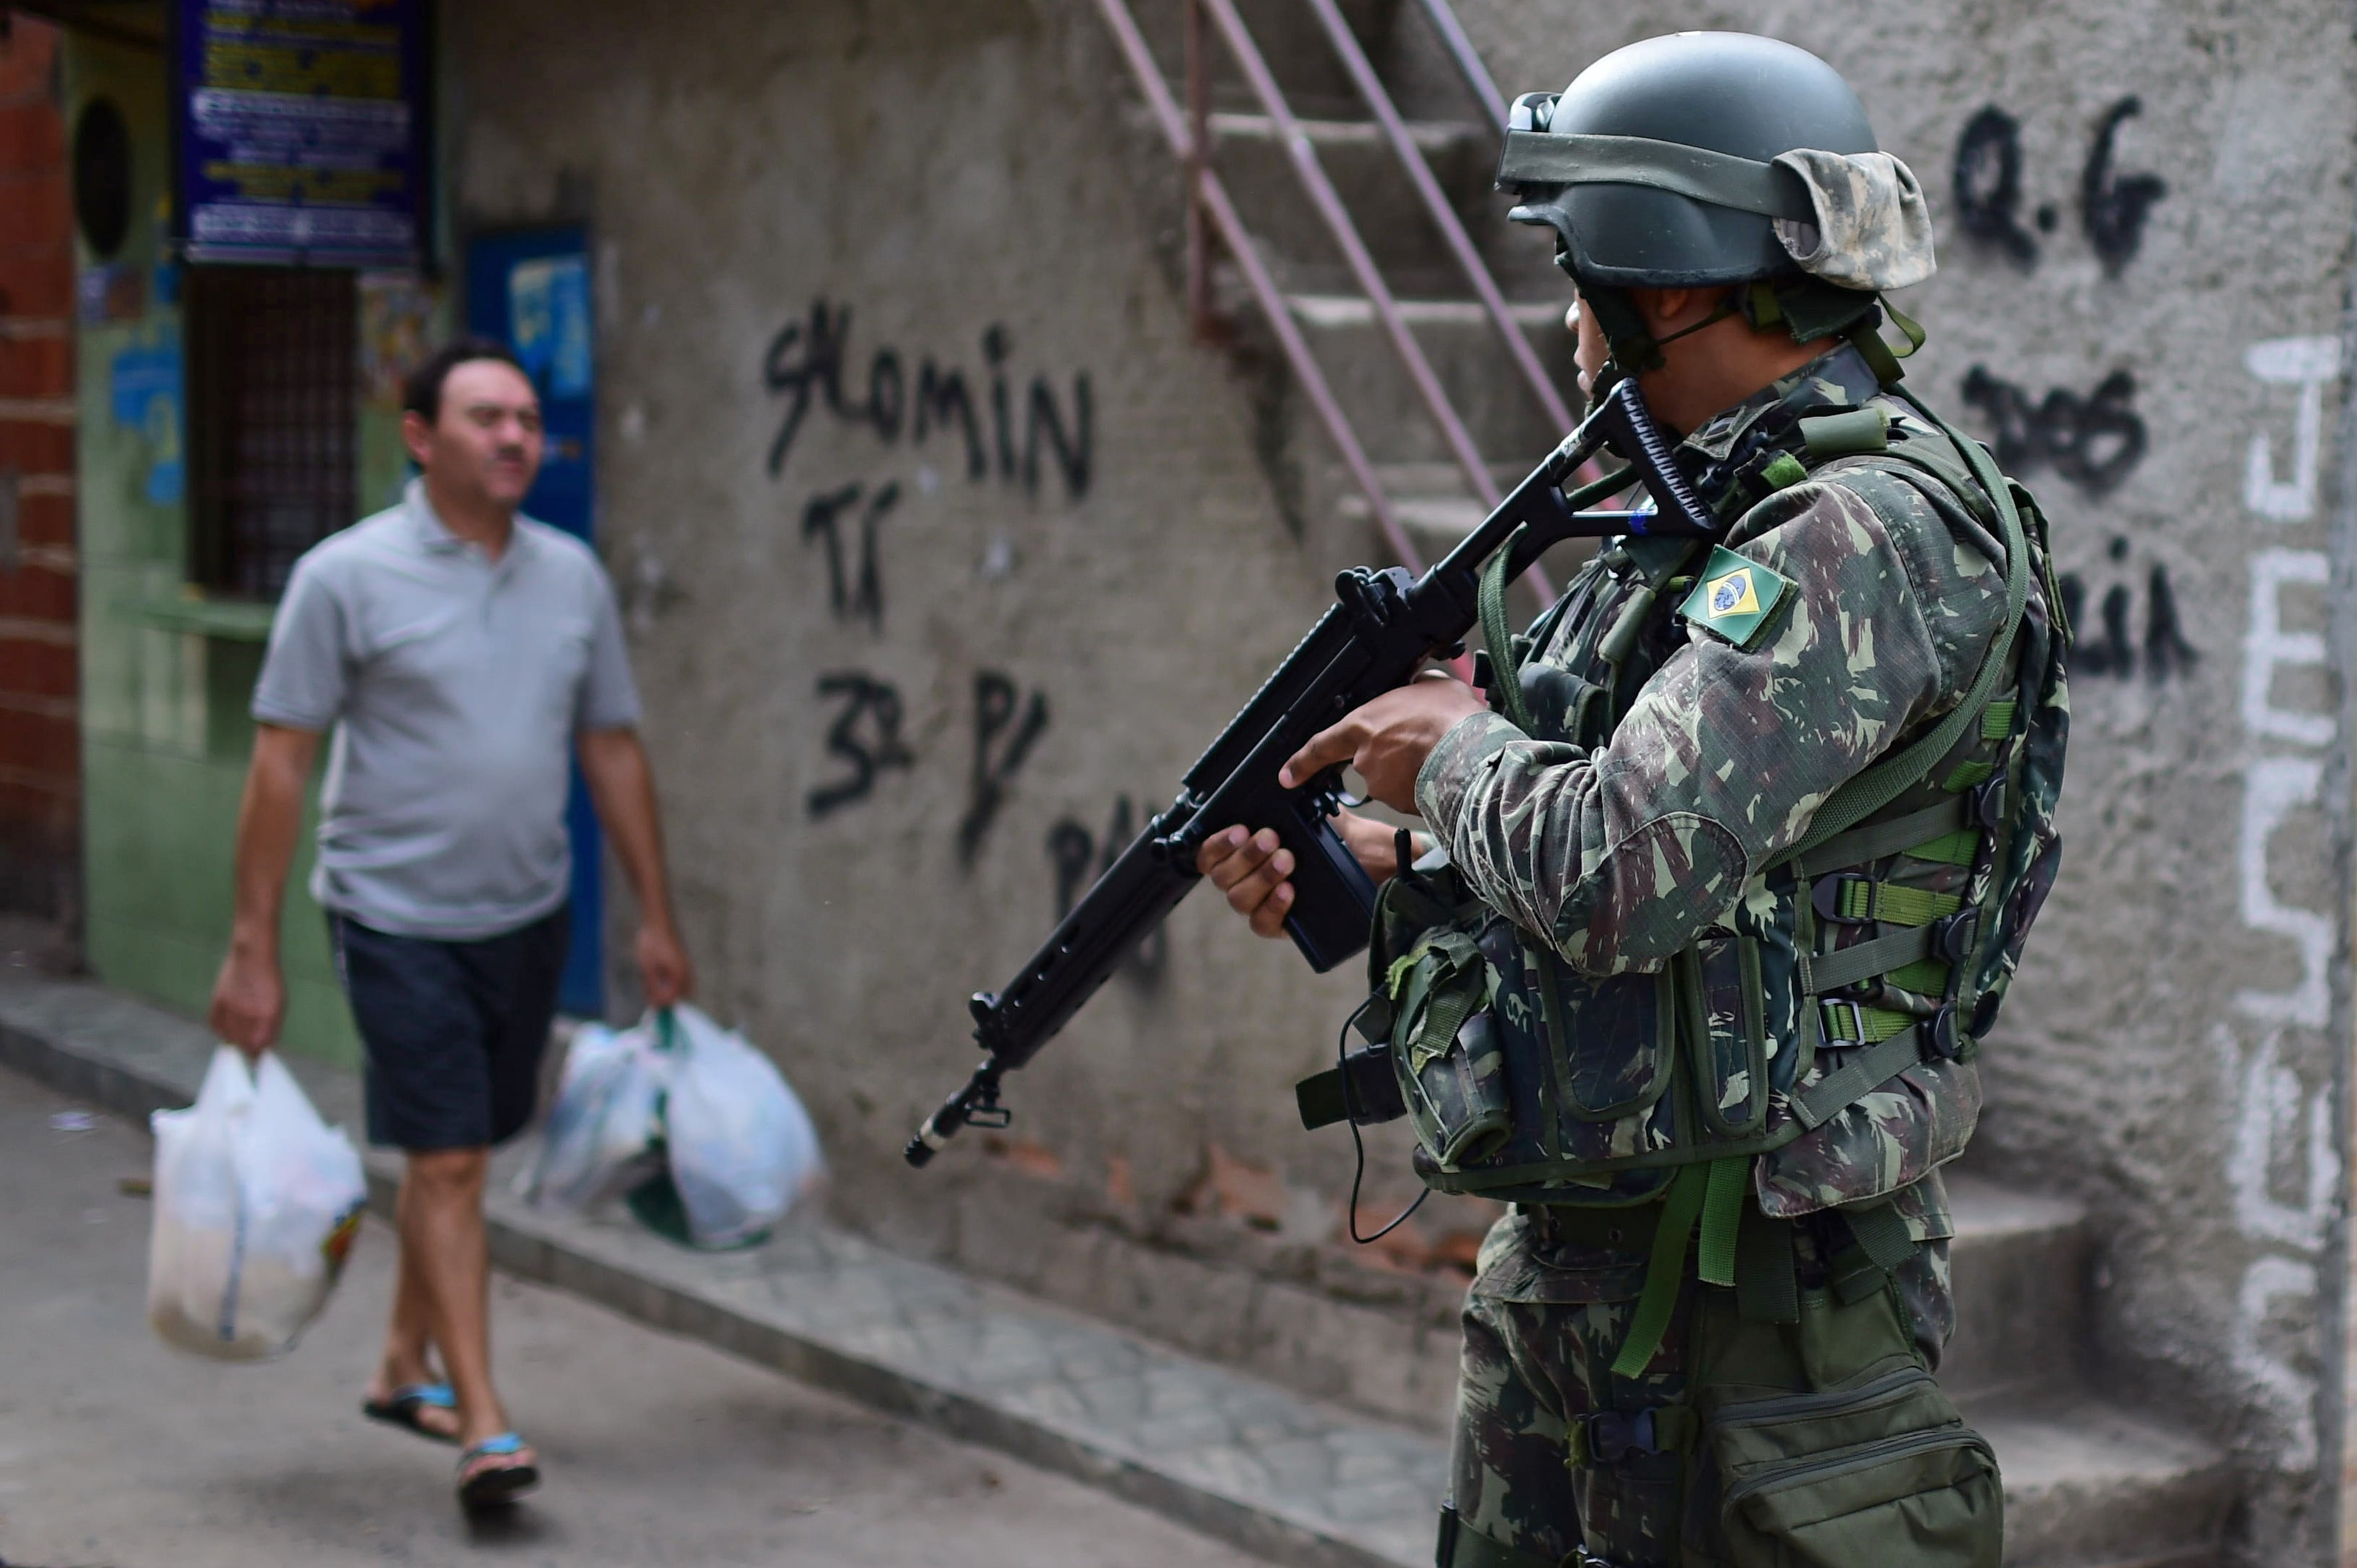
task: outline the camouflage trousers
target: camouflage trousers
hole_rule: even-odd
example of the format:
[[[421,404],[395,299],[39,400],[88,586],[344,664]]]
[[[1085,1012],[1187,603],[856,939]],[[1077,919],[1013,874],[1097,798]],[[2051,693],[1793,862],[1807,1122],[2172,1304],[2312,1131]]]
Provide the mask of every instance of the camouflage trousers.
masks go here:
[[[1631,1416],[1684,1402],[1692,1306],[1704,1287],[1689,1278],[1663,1347],[1641,1376],[1624,1380],[1610,1370],[1629,1329],[1647,1269],[1644,1255],[1551,1237],[1544,1210],[1519,1209],[1496,1221],[1485,1240],[1463,1312],[1463,1349],[1452,1462],[1452,1498],[1460,1543],[1452,1562],[1445,1534],[1441,1568],[1549,1568],[1587,1552],[1619,1568],[1662,1568],[1678,1563],[1681,1535],[1709,1540],[1717,1498],[1681,1495],[1685,1456],[1631,1442]],[[1945,1241],[1936,1238],[1921,1244],[1892,1277],[1900,1307],[1927,1365],[1934,1369],[1954,1324]],[[1804,1271],[1815,1253],[1805,1222],[1795,1239]]]

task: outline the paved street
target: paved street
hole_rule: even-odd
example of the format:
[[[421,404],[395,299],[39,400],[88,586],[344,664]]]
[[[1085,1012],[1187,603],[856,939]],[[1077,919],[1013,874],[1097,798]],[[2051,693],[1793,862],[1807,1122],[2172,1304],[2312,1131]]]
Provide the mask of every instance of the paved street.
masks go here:
[[[390,1233],[371,1220],[335,1302],[288,1360],[261,1367],[218,1365],[167,1349],[143,1321],[147,1201],[118,1191],[118,1179],[148,1170],[145,1133],[102,1114],[84,1131],[52,1125],[77,1103],[0,1071],[0,1556],[16,1568],[332,1568],[348,1563],[484,1562],[516,1565],[813,1564],[1239,1567],[1254,1560],[1073,1483],[888,1418],[543,1288],[503,1279],[496,1284],[496,1347],[510,1406],[544,1455],[549,1484],[507,1521],[469,1527],[448,1495],[452,1451],[363,1421],[355,1404],[379,1335],[393,1255]]]

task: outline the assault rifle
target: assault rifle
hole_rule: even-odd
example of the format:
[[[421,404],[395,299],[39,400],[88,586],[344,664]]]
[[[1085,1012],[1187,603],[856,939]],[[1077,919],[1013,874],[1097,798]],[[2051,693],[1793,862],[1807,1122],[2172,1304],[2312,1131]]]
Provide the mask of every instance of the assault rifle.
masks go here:
[[[1428,659],[1452,654],[1479,618],[1480,574],[1490,556],[1507,549],[1509,580],[1562,540],[1629,534],[1711,537],[1718,527],[1671,460],[1670,446],[1630,379],[1603,395],[1592,413],[1446,557],[1415,579],[1402,568],[1350,568],[1336,578],[1336,601],[1188,772],[1174,803],[1153,819],[1063,918],[1003,992],[975,993],[969,1005],[985,1060],[907,1144],[905,1159],[921,1167],[963,1126],[1005,1127],[1012,1115],[999,1101],[1002,1076],[1028,1063],[1197,883],[1196,852],[1210,836],[1232,825],[1274,828],[1295,858],[1287,931],[1313,969],[1323,973],[1366,947],[1376,889],[1329,821],[1346,800],[1340,765],[1288,790],[1278,783],[1278,769],[1305,742],[1362,703],[1411,680]],[[1628,466],[1566,496],[1561,487],[1584,461],[1607,447]],[[1580,510],[1641,481],[1654,504],[1631,511]]]

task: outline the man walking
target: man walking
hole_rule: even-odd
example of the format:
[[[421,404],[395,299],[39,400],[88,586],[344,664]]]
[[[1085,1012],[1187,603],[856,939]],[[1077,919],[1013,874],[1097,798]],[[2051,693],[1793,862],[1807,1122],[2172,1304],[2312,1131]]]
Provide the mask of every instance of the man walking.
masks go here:
[[[404,389],[404,438],[421,472],[398,505],[319,543],[297,563],[276,618],[252,708],[259,728],[238,826],[233,934],[210,1011],[218,1036],[256,1056],[276,1043],[285,1007],[278,944],[283,893],[320,736],[334,728],[312,891],[328,914],[336,959],[364,1044],[368,1136],[408,1153],[398,1208],[401,1263],[384,1353],[364,1397],[366,1413],[461,1447],[457,1493],[468,1507],[508,1502],[538,1483],[536,1455],[512,1429],[490,1379],[483,1194],[490,1148],[528,1123],[564,960],[571,861],[564,816],[574,750],[642,915],[634,950],[650,1004],[667,1005],[689,992],[693,971],[673,926],[651,770],[634,727],[640,714],[611,590],[593,553],[570,535],[518,514],[544,451],[539,403],[529,379],[504,346],[473,338],[448,345],[414,371]]]

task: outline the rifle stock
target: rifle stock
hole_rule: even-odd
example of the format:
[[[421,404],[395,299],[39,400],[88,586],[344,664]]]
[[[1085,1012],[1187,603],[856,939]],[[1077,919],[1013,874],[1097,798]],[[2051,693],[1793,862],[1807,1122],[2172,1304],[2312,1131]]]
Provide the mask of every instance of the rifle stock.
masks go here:
[[[1194,886],[1199,846],[1225,827],[1273,828],[1294,855],[1295,900],[1286,928],[1312,968],[1325,972],[1365,948],[1376,890],[1330,822],[1344,796],[1339,767],[1288,790],[1277,782],[1278,768],[1308,739],[1367,701],[1410,680],[1428,659],[1455,646],[1477,622],[1480,569],[1499,549],[1512,547],[1515,575],[1551,545],[1569,538],[1651,532],[1708,537],[1717,527],[1670,460],[1671,443],[1652,422],[1632,381],[1621,381],[1600,397],[1593,413],[1444,559],[1415,579],[1400,568],[1352,568],[1337,577],[1337,600],[1187,772],[1174,803],[1149,822],[999,993],[976,993],[970,1004],[985,1061],[906,1145],[905,1158],[920,1167],[963,1125],[1005,1126],[1009,1114],[997,1100],[1003,1073],[1024,1067]],[[1562,482],[1597,450],[1608,446],[1627,460],[1628,467],[1566,498]],[[1583,511],[1577,505],[1641,481],[1655,501],[1653,511]]]

